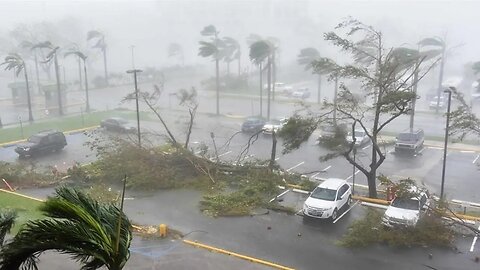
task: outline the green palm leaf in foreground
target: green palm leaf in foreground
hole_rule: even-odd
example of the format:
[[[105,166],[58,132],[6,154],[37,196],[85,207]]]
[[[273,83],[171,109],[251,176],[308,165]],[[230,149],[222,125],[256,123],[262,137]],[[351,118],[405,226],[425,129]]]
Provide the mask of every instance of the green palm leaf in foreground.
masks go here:
[[[0,256],[0,270],[27,269],[36,269],[36,262],[39,255],[44,251],[53,250],[70,255],[81,264],[83,270],[93,270],[104,266],[111,270],[121,270],[129,258],[129,248],[131,241],[131,224],[127,217],[113,204],[100,204],[78,190],[63,187],[56,190],[56,195],[48,199],[40,209],[47,218],[26,223],[12,241],[5,245]],[[119,242],[117,247],[117,230],[120,222]]]
[[[17,213],[14,211],[7,211],[5,212],[0,212],[0,248],[3,244],[3,242],[5,237],[7,233],[9,233],[15,222],[16,216],[17,218]]]

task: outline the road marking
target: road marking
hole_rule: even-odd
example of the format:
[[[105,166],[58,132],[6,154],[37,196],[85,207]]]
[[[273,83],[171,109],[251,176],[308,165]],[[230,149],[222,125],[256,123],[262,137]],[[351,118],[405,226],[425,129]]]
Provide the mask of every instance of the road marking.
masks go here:
[[[372,146],[370,145],[368,145],[364,147],[363,146],[362,150],[365,150],[369,148],[370,147]]]
[[[229,152],[226,152],[222,154],[218,155],[218,157],[221,157],[228,154],[232,153],[232,151],[227,151]]]
[[[278,157],[274,159],[276,160],[274,161],[278,161],[280,158],[280,157]]]
[[[285,191],[271,199],[269,202],[270,203],[279,198],[280,197],[281,197],[290,191],[291,190],[287,189]]]
[[[345,212],[341,214],[343,215],[341,215],[336,219],[332,222],[335,223],[339,220],[354,207],[358,204],[359,201],[357,201],[351,206],[350,207],[350,208],[345,211],[343,211]]]
[[[472,164],[475,164],[480,157],[480,153],[478,156],[477,154],[477,157],[473,160]]]
[[[315,174],[310,177],[314,179],[315,179],[315,177],[321,172],[319,172],[315,173]]]
[[[475,151],[467,150],[462,150],[459,152],[464,153],[475,153]]]
[[[352,177],[360,172],[360,170],[357,170],[356,172],[344,180],[348,180],[352,178],[354,178]]]
[[[470,252],[473,252],[474,248],[475,245],[478,237],[478,235],[477,233],[473,239],[472,244],[470,250]],[[480,231],[480,226],[478,228]]]
[[[442,150],[445,148],[441,147],[429,146],[426,148],[433,149]]]
[[[306,162],[303,161],[294,166],[286,170],[286,172],[289,172],[293,169],[298,167],[299,166],[300,166]]]
[[[303,212],[302,214],[303,210],[304,209],[301,209],[294,214],[296,215],[303,216]],[[302,213],[301,215],[299,214]]]
[[[321,170],[321,172],[325,172],[333,166],[330,165],[325,168]]]
[[[414,156],[418,156],[416,155],[423,153],[423,151],[427,148],[423,147],[420,151],[415,154]]]

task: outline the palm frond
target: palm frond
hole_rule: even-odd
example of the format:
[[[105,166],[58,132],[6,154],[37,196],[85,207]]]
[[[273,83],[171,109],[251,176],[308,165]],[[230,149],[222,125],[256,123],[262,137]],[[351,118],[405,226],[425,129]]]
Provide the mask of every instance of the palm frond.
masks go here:
[[[214,36],[218,34],[218,33],[214,25],[207,25],[209,26],[205,26],[203,30],[200,32],[202,36]]]
[[[104,36],[105,35],[100,32],[95,30],[92,30],[87,33],[87,41],[88,41],[95,38],[103,38]]]
[[[256,34],[250,34],[246,39],[247,44],[249,47],[254,43],[258,41],[262,40],[262,37]]]
[[[435,38],[428,38],[422,39],[422,40],[418,42],[418,45],[422,47],[429,46],[436,46],[442,48],[446,47],[445,46],[445,42],[442,39],[438,37],[433,37]]]
[[[79,51],[69,51],[65,53],[64,56],[65,57],[66,57],[70,55],[75,55],[81,59],[84,60],[88,57],[86,56],[81,52]]]
[[[200,41],[199,44],[200,44],[199,51],[198,55],[203,57],[207,57],[214,56],[218,53],[218,49],[214,42],[212,42]]]
[[[6,234],[10,232],[11,229],[15,223],[15,219],[17,218],[17,213],[14,211],[3,211],[5,212],[0,212],[0,247],[2,246],[5,238]]]
[[[41,42],[36,44],[31,47],[32,50],[36,49],[40,49],[47,48],[53,49],[53,46],[51,42],[49,41],[43,41],[45,42]]]
[[[265,60],[272,52],[272,47],[271,45],[268,41],[262,40],[255,42],[250,45],[250,49],[249,56],[252,61],[253,62],[258,65],[259,64]]]
[[[314,48],[304,48],[303,50],[302,48],[297,58],[297,62],[301,65],[305,66],[305,70],[310,70],[312,67],[312,62],[313,60],[317,60],[320,56],[320,54],[318,50]]]
[[[473,63],[472,68],[474,72],[474,74],[478,74],[480,71],[480,61],[478,62]]]

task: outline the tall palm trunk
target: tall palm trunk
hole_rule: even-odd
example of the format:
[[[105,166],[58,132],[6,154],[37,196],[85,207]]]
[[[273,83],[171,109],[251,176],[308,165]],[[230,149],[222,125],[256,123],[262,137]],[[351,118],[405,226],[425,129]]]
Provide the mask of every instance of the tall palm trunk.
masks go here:
[[[218,116],[220,114],[219,105],[219,83],[219,61],[217,56],[215,60],[216,72],[216,115]]]
[[[239,55],[237,60],[238,64],[238,76],[242,75],[241,74],[241,55]]]
[[[260,116],[263,117],[263,70],[262,63],[260,63],[259,66],[260,85]]]
[[[435,112],[438,113],[439,111],[440,101],[440,97],[442,94],[442,84],[444,72],[445,56],[445,48],[443,48],[442,51],[442,55],[440,67],[440,71],[438,84],[437,95],[437,101],[436,108]]]
[[[88,80],[86,64],[86,60],[83,60],[84,66],[84,74],[85,84],[86,102],[86,112],[90,112],[89,94],[88,84]]]
[[[79,56],[77,59],[78,66],[79,78],[79,85],[80,89],[78,90],[82,90],[83,88],[82,83],[83,85],[82,78],[81,63],[80,59],[81,60]]]
[[[318,85],[317,92],[318,90],[317,99],[317,103],[320,104],[321,102],[321,85],[322,79],[321,81],[321,76],[322,75],[318,74]]]
[[[337,104],[338,86],[338,76],[335,76],[334,87],[334,96],[333,100],[334,104],[333,117],[333,123],[335,127],[337,124]]]
[[[276,63],[275,56],[276,54],[275,49],[272,54],[272,87],[272,100],[275,100],[275,91],[276,73]]]
[[[413,78],[414,82],[413,85],[412,90],[414,94],[414,97],[411,102],[410,127],[410,131],[413,132],[414,125],[415,111],[416,101],[417,91],[418,81],[419,71],[417,66],[417,70],[414,72],[414,76]]]
[[[103,48],[102,51],[103,51],[104,65],[104,70],[105,82],[107,86],[109,85],[108,78],[107,63],[106,48]]]
[[[63,115],[64,114],[63,110],[62,99],[61,91],[60,78],[58,62],[57,56],[56,52],[54,58],[55,73],[56,77],[57,91],[58,105],[59,115]]]
[[[39,77],[39,76],[38,59],[37,54],[38,53],[34,52],[35,71],[36,75],[37,89],[39,96],[41,93],[41,87]]]
[[[26,85],[27,99],[28,108],[29,114],[29,122],[33,122],[34,121],[32,111],[31,98],[29,84],[27,70],[25,63],[24,64],[24,73]]]
[[[267,120],[270,120],[271,99],[271,88],[272,70],[272,65],[271,56],[269,55],[267,59],[267,81],[268,86],[267,91],[268,91],[267,94]]]

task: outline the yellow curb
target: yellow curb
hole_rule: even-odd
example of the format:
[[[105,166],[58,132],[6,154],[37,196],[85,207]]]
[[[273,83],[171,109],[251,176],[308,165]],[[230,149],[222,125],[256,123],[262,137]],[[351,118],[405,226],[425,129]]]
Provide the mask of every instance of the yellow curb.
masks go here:
[[[26,139],[21,140],[13,141],[2,143],[0,143],[0,147],[3,147],[5,145],[15,144],[26,141]]]
[[[290,187],[302,190],[303,187],[299,185],[291,184],[287,184],[288,187]]]
[[[224,114],[225,117],[237,119],[242,119],[246,117],[242,115],[240,115]]]
[[[69,134],[76,132],[78,132],[94,129],[99,127],[99,125],[94,125],[96,126],[92,126],[78,129],[72,130],[64,131],[64,133]]]
[[[454,218],[458,218],[467,220],[476,221],[480,221],[480,217],[473,216],[461,214],[457,214],[457,212],[455,215],[448,213],[447,216]]]
[[[389,201],[380,199],[376,199],[365,197],[353,195],[352,198],[357,200],[364,201],[372,203],[375,203],[385,205],[389,205]]]
[[[212,251],[224,254],[229,255],[242,259],[260,264],[272,267],[277,269],[288,270],[294,270],[294,268],[291,268],[273,263],[263,260],[243,255],[233,252],[222,249],[207,245],[192,241],[188,240],[183,240],[184,243],[197,247],[203,248]]]
[[[45,202],[45,200],[43,200],[33,197],[25,195],[15,192],[8,191],[3,189],[0,189],[0,192],[4,192],[10,194],[22,197],[33,200],[40,202]]]

